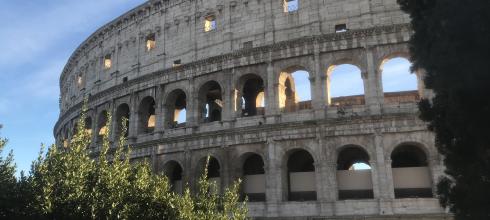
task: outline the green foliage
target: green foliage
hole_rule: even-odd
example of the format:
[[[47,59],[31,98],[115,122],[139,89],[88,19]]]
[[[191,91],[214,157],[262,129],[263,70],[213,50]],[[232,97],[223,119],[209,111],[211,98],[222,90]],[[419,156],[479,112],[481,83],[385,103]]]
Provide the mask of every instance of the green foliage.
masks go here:
[[[39,209],[44,213],[48,214],[49,217],[59,219],[82,218],[87,218],[91,216],[90,207],[91,207],[90,194],[91,189],[89,184],[90,178],[95,167],[95,163],[89,156],[86,150],[87,143],[89,143],[90,137],[84,128],[84,120],[80,120],[78,125],[77,132],[72,139],[69,148],[63,149],[52,145],[44,158],[41,154],[33,169],[33,182],[36,187],[41,193],[37,197],[39,204]]]
[[[4,149],[7,144],[7,140],[0,137],[0,219],[25,218],[36,218],[36,211],[32,209],[33,189],[29,178],[25,176],[22,171],[20,179],[15,178],[16,167],[13,161],[13,154],[11,150],[5,159],[2,155]]]
[[[421,68],[427,70],[427,75],[424,81],[427,87],[435,92],[434,100],[423,100],[419,105],[422,119],[429,122],[429,128],[435,132],[437,148],[444,157],[444,161],[446,177],[440,180],[438,187],[438,192],[441,204],[451,210],[455,215],[456,219],[490,219],[490,140],[490,92],[490,1],[486,0],[465,1],[461,0],[398,0],[403,10],[409,13],[412,19],[411,23],[415,33],[410,41],[410,48],[415,69]]]
[[[247,210],[245,201],[241,203],[239,200],[239,188],[241,181],[237,181],[232,187],[225,190],[224,196],[217,194],[217,187],[216,182],[208,181],[207,176],[208,170],[207,165],[204,171],[204,174],[199,178],[198,187],[198,192],[193,196],[188,188],[187,188],[182,196],[178,196],[176,202],[177,209],[179,210],[178,219],[187,220],[224,220],[233,219],[240,220],[247,219],[248,210]],[[208,156],[206,164],[209,164],[210,157]]]
[[[6,139],[0,139],[0,218],[4,218],[7,216],[11,216],[15,211],[15,207],[12,202],[15,198],[16,190],[11,190],[16,188],[16,184],[15,171],[16,170],[15,165],[13,162],[13,155],[11,151],[5,158],[2,155],[4,149],[7,143]]]
[[[216,193],[212,190],[213,184],[207,181],[206,172],[198,183],[199,191],[193,195],[187,187],[183,195],[172,192],[167,177],[153,173],[147,161],[139,162],[130,161],[131,151],[124,138],[127,128],[125,119],[121,122],[123,126],[123,131],[114,147],[110,146],[109,132],[105,133],[98,155],[91,154],[87,148],[90,144],[90,135],[84,128],[84,113],[81,114],[77,131],[67,148],[61,148],[51,145],[45,157],[41,151],[38,160],[33,163],[31,174],[23,183],[27,185],[26,189],[33,201],[29,205],[34,211],[29,215],[43,217],[50,219],[180,219],[184,220],[205,219],[246,219],[247,211],[245,203],[238,202],[238,193],[239,181],[222,195]],[[108,115],[108,122],[112,117]],[[38,189],[33,191],[28,189]]]

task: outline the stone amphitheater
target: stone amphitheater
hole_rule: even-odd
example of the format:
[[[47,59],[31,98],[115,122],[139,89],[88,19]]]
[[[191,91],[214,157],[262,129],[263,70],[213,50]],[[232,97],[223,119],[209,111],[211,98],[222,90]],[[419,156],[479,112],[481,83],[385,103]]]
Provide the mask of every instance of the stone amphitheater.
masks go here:
[[[120,120],[124,117],[129,118],[127,139],[132,148],[132,160],[148,159],[155,171],[169,176],[173,190],[180,192],[186,182],[194,189],[197,176],[202,173],[206,158],[210,155],[209,178],[216,182],[220,192],[238,178],[244,179],[241,195],[248,197],[251,218],[260,219],[451,219],[450,215],[439,204],[435,194],[435,184],[445,169],[434,145],[434,136],[418,118],[417,101],[421,98],[430,98],[433,94],[423,86],[424,71],[413,72],[417,86],[413,90],[389,92],[383,90],[383,64],[394,58],[408,58],[407,42],[411,35],[408,15],[401,11],[394,0],[151,0],[126,13],[99,29],[77,48],[66,65],[60,78],[61,97],[60,102],[61,113],[53,131],[58,145],[66,144],[74,132],[84,98],[89,99],[86,127],[93,135],[90,150],[96,153],[103,134],[108,130],[106,113],[113,114],[110,138],[114,141],[121,132]],[[333,76],[336,68],[343,65],[355,66],[360,85],[348,82],[343,86],[360,88],[361,94],[335,97]],[[307,73],[306,85],[297,83],[296,72]],[[307,92],[310,98],[300,98]]]

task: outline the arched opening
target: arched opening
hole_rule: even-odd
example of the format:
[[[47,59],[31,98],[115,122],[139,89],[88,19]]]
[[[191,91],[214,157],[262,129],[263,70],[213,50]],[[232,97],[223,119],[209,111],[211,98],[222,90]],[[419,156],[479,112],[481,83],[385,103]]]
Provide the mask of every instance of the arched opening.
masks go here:
[[[279,104],[281,109],[286,112],[293,112],[299,110],[307,109],[311,109],[311,85],[308,71],[303,70],[299,67],[293,67],[295,68],[290,68],[285,71],[281,72],[278,89],[279,89]]]
[[[164,165],[163,170],[164,174],[168,177],[170,185],[171,185],[171,190],[177,193],[182,194],[183,192],[183,170],[179,163],[175,161],[169,161]]]
[[[208,161],[207,157],[201,160],[201,161],[198,168],[200,172],[199,177],[204,173],[205,166],[207,165],[207,178],[209,182],[214,184],[216,188],[212,188],[211,191],[215,193],[220,193],[221,189],[221,180],[220,175],[221,170],[219,162],[215,157],[210,156]]]
[[[239,106],[241,107],[242,116],[247,116],[264,115],[264,108],[257,105],[264,100],[263,96],[264,88],[264,84],[263,80],[258,76],[253,74],[249,74],[241,77],[240,81],[243,86],[241,92],[240,102]]]
[[[328,95],[327,99],[328,105],[335,106],[342,106],[365,105],[365,96],[364,83],[362,77],[361,70],[356,66],[349,64],[342,64],[340,65],[334,65],[329,67],[327,73],[327,85]]]
[[[155,111],[156,105],[155,100],[151,97],[145,97],[141,102],[139,106],[139,110],[138,113],[139,123],[138,130],[140,134],[146,133],[150,133],[154,131],[156,124],[156,116]]]
[[[410,70],[412,64],[409,60],[399,57],[389,59],[385,59],[380,66],[380,70],[382,74],[382,86],[384,94],[385,103],[398,103],[417,102],[420,98],[418,90],[418,82],[417,75]]]
[[[338,155],[337,164],[337,174],[338,194],[339,200],[352,199],[370,199],[374,197],[373,193],[373,189],[371,167],[369,163],[369,156],[363,149],[357,146],[348,146],[341,150]]]
[[[104,135],[107,134],[108,130],[107,125],[108,116],[107,111],[106,112],[105,110],[101,112],[98,117],[97,128],[97,141],[101,141],[102,140]]]
[[[391,154],[393,180],[394,182],[395,198],[415,198],[419,197],[424,198],[429,198],[433,197],[432,188],[432,182],[430,176],[430,171],[428,166],[427,157],[424,151],[419,147],[412,144],[404,144],[397,147]]]
[[[199,94],[199,105],[201,110],[200,115],[200,120],[204,122],[208,122],[221,121],[222,110],[223,106],[222,94],[222,90],[219,84],[215,81],[209,81],[203,85],[200,89]]]
[[[72,136],[72,140],[75,136],[76,134],[77,136],[78,130],[78,124],[76,121],[73,126],[72,133],[71,138]],[[78,122],[78,119],[77,120]]]
[[[124,137],[128,137],[129,135],[129,130],[130,110],[129,105],[125,104],[120,104],[122,105],[119,105],[116,111],[116,137],[120,137],[123,131],[123,119],[128,119],[125,121],[125,125],[127,130],[124,134]]]
[[[243,186],[242,184],[243,195],[248,197],[248,201],[253,202],[261,201],[265,201],[266,196],[265,192],[265,177],[264,162],[261,156],[253,153],[253,154],[246,155],[246,158],[243,164]]]
[[[170,128],[184,127],[186,123],[187,119],[186,108],[187,101],[186,103],[186,96],[185,92],[179,89],[172,91],[169,95],[167,99],[167,127]]]
[[[287,159],[288,198],[289,201],[312,201],[317,199],[316,188],[316,182],[314,162],[313,158],[310,153],[304,150],[294,150],[289,156],[288,161]]]
[[[262,108],[262,110],[265,106],[265,94],[263,91],[261,92],[257,95],[256,102],[256,107],[258,108]]]
[[[69,132],[65,124],[63,135],[63,143],[62,143],[64,148],[68,148],[69,146]]]
[[[86,117],[85,120],[85,128],[84,128],[87,134],[92,135],[92,118],[90,117]]]

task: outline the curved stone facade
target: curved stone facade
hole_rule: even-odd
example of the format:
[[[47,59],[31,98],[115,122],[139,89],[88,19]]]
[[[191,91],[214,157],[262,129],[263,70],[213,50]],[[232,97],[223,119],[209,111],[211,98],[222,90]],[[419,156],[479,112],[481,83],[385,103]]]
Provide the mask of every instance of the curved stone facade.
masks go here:
[[[211,155],[210,178],[218,183],[220,191],[238,178],[244,179],[243,194],[249,197],[250,216],[260,218],[313,217],[371,217],[375,219],[444,219],[448,217],[434,196],[435,183],[443,170],[441,159],[434,146],[434,136],[417,117],[417,100],[421,97],[431,97],[431,91],[425,89],[421,80],[424,71],[417,71],[418,90],[384,93],[382,84],[383,62],[394,57],[408,57],[407,42],[411,33],[408,16],[401,12],[395,0],[247,0],[243,1],[215,0],[152,0],[134,9],[99,29],[74,52],[60,78],[61,98],[60,102],[61,114],[53,132],[59,145],[71,138],[84,98],[88,97],[87,129],[93,131],[92,151],[97,152],[101,134],[106,130],[105,111],[113,114],[112,140],[119,134],[118,121],[123,117],[129,117],[128,141],[133,148],[133,160],[148,158],[157,172],[165,172],[170,178],[176,191],[181,190],[184,181],[194,187],[195,179],[201,172],[206,156]],[[330,80],[332,68],[341,64],[352,64],[360,70],[364,94],[346,97],[330,97]],[[298,70],[308,72],[311,100],[299,101],[295,87],[292,73]],[[368,170],[351,169],[356,162],[371,166]]]

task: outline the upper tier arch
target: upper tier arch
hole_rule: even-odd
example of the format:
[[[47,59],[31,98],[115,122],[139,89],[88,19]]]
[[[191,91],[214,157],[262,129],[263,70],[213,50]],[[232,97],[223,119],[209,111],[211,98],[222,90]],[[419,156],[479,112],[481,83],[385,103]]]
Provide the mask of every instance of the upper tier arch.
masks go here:
[[[161,71],[168,73],[175,72],[185,72],[190,69],[197,68],[205,62],[222,60],[234,56],[241,56],[245,53],[255,53],[263,51],[275,51],[295,45],[323,39],[334,40],[347,40],[357,36],[368,35],[368,29],[385,32],[384,27],[396,25],[406,25],[409,17],[400,11],[395,13],[400,19],[390,21],[386,20],[374,22],[373,18],[387,15],[394,16],[393,11],[382,9],[371,9],[372,17],[366,18],[361,12],[361,5],[373,4],[366,0],[352,7],[360,13],[340,13],[328,16],[321,12],[345,4],[342,0],[325,1],[317,0],[301,0],[297,12],[285,13],[282,6],[282,0],[247,1],[247,5],[241,1],[163,0],[150,0],[124,14],[98,29],[73,52],[60,77],[61,101],[60,105],[62,114],[83,100],[83,96],[94,95],[126,82]],[[216,19],[216,30],[204,31],[205,20],[210,14]],[[335,33],[334,25],[344,22],[352,33]],[[290,51],[292,57],[313,52],[311,46],[303,51]],[[151,50],[147,49],[148,36],[154,36],[155,44]],[[76,89],[76,76],[84,76],[83,85]],[[390,0],[385,5],[396,7],[396,0]],[[105,67],[106,58],[110,59],[111,67]],[[307,15],[311,18],[307,20],[299,18]],[[231,63],[217,65],[230,66]],[[270,55],[256,58],[264,59]],[[354,30],[364,30],[359,32]]]

